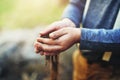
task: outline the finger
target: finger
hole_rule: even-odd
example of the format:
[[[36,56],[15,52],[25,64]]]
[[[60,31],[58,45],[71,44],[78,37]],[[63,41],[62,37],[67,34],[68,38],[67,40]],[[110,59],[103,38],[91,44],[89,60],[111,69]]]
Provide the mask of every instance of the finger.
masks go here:
[[[37,47],[37,43],[36,45],[37,42],[35,42],[34,45],[34,51],[35,53],[39,53],[39,51]]]
[[[67,33],[63,30],[65,29],[61,29],[56,31],[55,31],[51,33],[50,33],[49,37],[53,39],[56,39],[66,34]]]
[[[40,45],[42,45],[40,43],[36,42],[35,41],[34,48],[36,49],[34,49],[36,53],[38,53],[42,50]]]
[[[35,48],[34,51],[35,53],[39,53],[39,50]]]
[[[57,45],[58,43],[58,41],[56,40],[51,39],[47,38],[37,38],[37,42],[38,42],[50,45]]]
[[[40,55],[44,55],[44,52],[42,51],[41,50]]]
[[[57,45],[53,45],[41,44],[42,51],[48,52],[52,53],[51,52],[53,53],[60,52],[62,48],[60,47],[62,46]]]
[[[40,31],[40,36],[44,36],[56,30],[57,30],[57,25],[55,24],[51,24],[51,25],[41,32]]]

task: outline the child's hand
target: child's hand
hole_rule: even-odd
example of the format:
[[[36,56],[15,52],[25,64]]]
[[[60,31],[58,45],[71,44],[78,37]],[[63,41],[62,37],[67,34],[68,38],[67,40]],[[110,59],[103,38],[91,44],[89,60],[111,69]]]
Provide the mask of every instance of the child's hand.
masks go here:
[[[73,28],[67,27],[69,28],[63,28],[59,30],[55,31],[49,34],[51,35],[49,35],[50,39],[48,38],[38,38],[36,44],[35,42],[35,46],[36,50],[41,51],[42,51],[44,55],[56,55],[54,54],[59,53],[63,51],[64,51],[69,48],[74,44],[78,42],[79,42],[80,38],[80,29],[78,28]]]
[[[62,28],[69,27],[75,27],[75,25],[70,19],[66,18],[65,19],[58,21],[54,22],[45,29],[44,31],[40,32],[40,36],[45,36],[49,34],[54,31],[56,31]]]
[[[40,32],[40,36],[44,36],[48,35],[49,37],[48,33],[49,35],[50,33],[58,30],[66,27],[75,27],[75,25],[70,19],[66,18],[60,21],[57,21],[53,23],[49,26],[48,25],[48,29],[47,27],[44,31]],[[35,52],[38,53],[43,54],[45,52],[41,50],[36,47],[38,46],[35,46]],[[35,42],[35,44],[37,43],[40,44],[38,42]],[[52,52],[51,54],[53,54]]]

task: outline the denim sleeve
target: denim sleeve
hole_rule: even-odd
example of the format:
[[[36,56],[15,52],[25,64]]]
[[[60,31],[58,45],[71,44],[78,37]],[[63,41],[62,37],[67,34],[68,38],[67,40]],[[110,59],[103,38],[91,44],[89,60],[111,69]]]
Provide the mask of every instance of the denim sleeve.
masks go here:
[[[83,10],[85,5],[85,1],[87,0],[70,0],[70,3],[69,4],[65,9],[63,13],[62,18],[68,18],[74,22],[77,28],[78,26],[79,28],[79,25],[82,19]]]
[[[120,29],[113,29],[109,30],[103,29],[91,29],[83,28],[81,29],[81,33],[80,48],[82,50],[86,50],[101,51],[120,51]]]

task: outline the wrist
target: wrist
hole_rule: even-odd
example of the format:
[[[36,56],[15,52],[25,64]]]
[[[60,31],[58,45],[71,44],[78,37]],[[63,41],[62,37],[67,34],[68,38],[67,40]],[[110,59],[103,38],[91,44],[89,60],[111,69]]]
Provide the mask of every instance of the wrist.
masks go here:
[[[76,30],[76,43],[79,43],[80,42],[81,30],[80,28],[76,28],[75,32]]]

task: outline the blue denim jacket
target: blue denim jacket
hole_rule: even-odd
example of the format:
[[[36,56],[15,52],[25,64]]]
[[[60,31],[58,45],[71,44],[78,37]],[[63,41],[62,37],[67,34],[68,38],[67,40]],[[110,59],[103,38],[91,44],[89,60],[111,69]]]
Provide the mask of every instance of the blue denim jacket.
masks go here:
[[[119,53],[117,52],[120,51],[120,32],[120,26],[118,26],[118,29],[114,29],[113,30],[116,19],[118,13],[120,8],[120,0],[91,0],[91,1],[88,8],[86,16],[83,21],[83,16],[85,8],[86,8],[85,5],[87,0],[70,0],[70,2],[68,6],[66,8],[64,12],[62,17],[64,18],[68,18],[72,20],[75,23],[76,27],[79,27],[79,24],[82,23],[83,25],[82,29],[81,30],[80,47],[81,50],[90,50],[100,52],[111,51],[115,54],[118,54],[120,55],[120,52]]]

